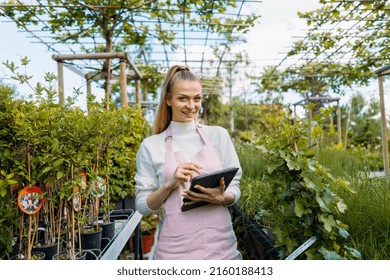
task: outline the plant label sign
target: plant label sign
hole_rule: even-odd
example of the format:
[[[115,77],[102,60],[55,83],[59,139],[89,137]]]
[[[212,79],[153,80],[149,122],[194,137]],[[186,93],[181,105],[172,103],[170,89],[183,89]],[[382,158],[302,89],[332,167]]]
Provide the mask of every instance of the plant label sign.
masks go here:
[[[23,188],[19,194],[18,197],[18,205],[21,210],[27,214],[31,215],[37,213],[41,208],[43,204],[44,199],[42,195],[42,190],[39,188],[35,186],[28,186],[24,188]]]
[[[292,260],[294,259],[311,246],[317,239],[315,236],[313,236],[306,241],[294,251],[285,259],[287,260]]]

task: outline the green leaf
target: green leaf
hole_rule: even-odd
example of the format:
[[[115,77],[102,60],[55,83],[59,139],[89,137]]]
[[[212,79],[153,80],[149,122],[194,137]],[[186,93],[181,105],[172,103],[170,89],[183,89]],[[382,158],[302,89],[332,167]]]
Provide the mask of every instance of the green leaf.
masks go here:
[[[311,209],[306,208],[306,201],[300,198],[296,197],[294,199],[294,210],[295,214],[299,217],[301,217],[305,214],[309,214],[312,213]]]
[[[57,180],[58,180],[63,177],[64,173],[62,171],[58,171],[57,173],[57,177],[56,175]]]
[[[294,251],[293,250],[297,245],[297,244],[296,240],[289,237],[285,237],[284,242],[284,243],[287,247],[287,250],[290,252]]]
[[[334,251],[330,251],[326,249],[323,247],[321,247],[318,251],[321,253],[325,260],[340,260],[342,259],[341,256]]]
[[[58,159],[53,163],[53,167],[57,167],[63,163],[64,162],[64,158],[60,158]]]
[[[286,160],[288,168],[291,170],[300,170],[301,168],[301,164],[298,159],[294,158],[292,158],[288,156],[285,160]]]
[[[51,166],[47,166],[49,167],[44,168],[42,172],[42,173],[46,173],[52,169],[52,167]]]
[[[348,191],[352,193],[356,194],[356,191],[354,190],[350,187],[350,183],[340,178],[337,178],[337,185],[338,185]]]
[[[326,210],[324,211],[330,212],[330,211],[327,207],[322,198],[318,195],[316,195],[316,200],[321,209]]]
[[[304,180],[306,184],[306,187],[312,190],[317,191],[317,187],[316,184],[306,177],[305,176]]]
[[[9,185],[15,185],[19,182],[15,180],[10,179],[12,180],[9,180],[7,181]]]
[[[334,226],[336,226],[336,223],[334,219],[333,215],[328,215],[324,213],[325,214],[319,214],[319,220],[323,222],[324,223],[324,227],[326,231],[331,232]]]
[[[346,239],[349,237],[349,234],[347,230],[343,228],[338,226],[337,229],[338,227],[338,234],[342,237]]]
[[[5,193],[7,193],[6,188],[1,188],[0,191],[0,196],[3,197],[7,194]]]
[[[361,259],[362,257],[361,253],[357,250],[354,248],[348,247],[344,248],[347,250],[350,255],[351,255],[356,259]]]
[[[345,209],[346,211],[348,207],[347,206],[341,198],[337,203],[337,209],[338,209],[340,213],[344,213],[345,211]]]

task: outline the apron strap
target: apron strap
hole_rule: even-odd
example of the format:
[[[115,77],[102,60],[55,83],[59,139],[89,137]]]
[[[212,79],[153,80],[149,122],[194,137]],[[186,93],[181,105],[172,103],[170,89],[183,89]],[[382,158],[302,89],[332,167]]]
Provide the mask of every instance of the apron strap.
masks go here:
[[[210,144],[209,139],[204,131],[202,126],[200,124],[196,123],[196,126],[197,130],[205,144],[208,146],[210,146]]]
[[[174,162],[174,157],[172,143],[172,133],[171,126],[169,125],[166,131],[165,144],[166,148],[165,155],[165,165],[170,162]]]

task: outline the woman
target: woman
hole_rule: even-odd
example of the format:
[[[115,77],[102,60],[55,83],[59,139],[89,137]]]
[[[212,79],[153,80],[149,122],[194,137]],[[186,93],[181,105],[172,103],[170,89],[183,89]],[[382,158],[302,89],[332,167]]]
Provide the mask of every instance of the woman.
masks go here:
[[[209,172],[229,167],[240,167],[237,155],[227,131],[223,127],[199,125],[196,121],[202,102],[202,87],[199,78],[184,66],[174,66],[169,69],[163,84],[162,93],[154,127],[154,134],[143,141],[137,154],[136,194],[137,209],[141,214],[145,215],[162,208],[164,213],[164,220],[159,236],[159,240],[156,248],[155,259],[241,259],[241,255],[237,250],[237,242],[232,226],[230,214],[226,206],[236,203],[240,196],[239,181],[241,177],[240,169],[226,190],[223,178],[217,188],[205,188],[201,186],[197,186],[201,193],[188,191],[192,177],[201,174],[205,170]],[[183,198],[187,198],[194,202],[205,201],[210,204],[184,212],[181,211]]]

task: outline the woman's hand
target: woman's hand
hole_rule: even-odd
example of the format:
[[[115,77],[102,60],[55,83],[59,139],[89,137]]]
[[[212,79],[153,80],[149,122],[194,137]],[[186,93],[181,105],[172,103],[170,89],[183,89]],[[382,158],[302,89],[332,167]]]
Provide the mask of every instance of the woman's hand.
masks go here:
[[[201,173],[202,167],[197,164],[192,162],[188,162],[186,163],[182,163],[177,166],[175,171],[173,175],[166,184],[166,187],[172,191],[174,189],[178,187],[181,183],[191,181],[193,177]]]
[[[225,183],[224,178],[221,178],[219,186],[215,188],[206,188],[196,184],[195,188],[199,190],[201,193],[194,192],[189,190],[184,190],[182,196],[190,200],[189,204],[196,202],[203,201],[214,204],[227,205],[232,204],[235,198],[233,194],[229,192],[225,194]]]
[[[148,196],[147,200],[147,204],[149,208],[153,210],[157,210],[163,203],[174,189],[176,189],[182,182],[186,182],[192,179],[196,175],[201,173],[201,167],[195,163],[191,162],[183,163],[178,165],[173,175],[167,182],[162,185],[155,191]]]

